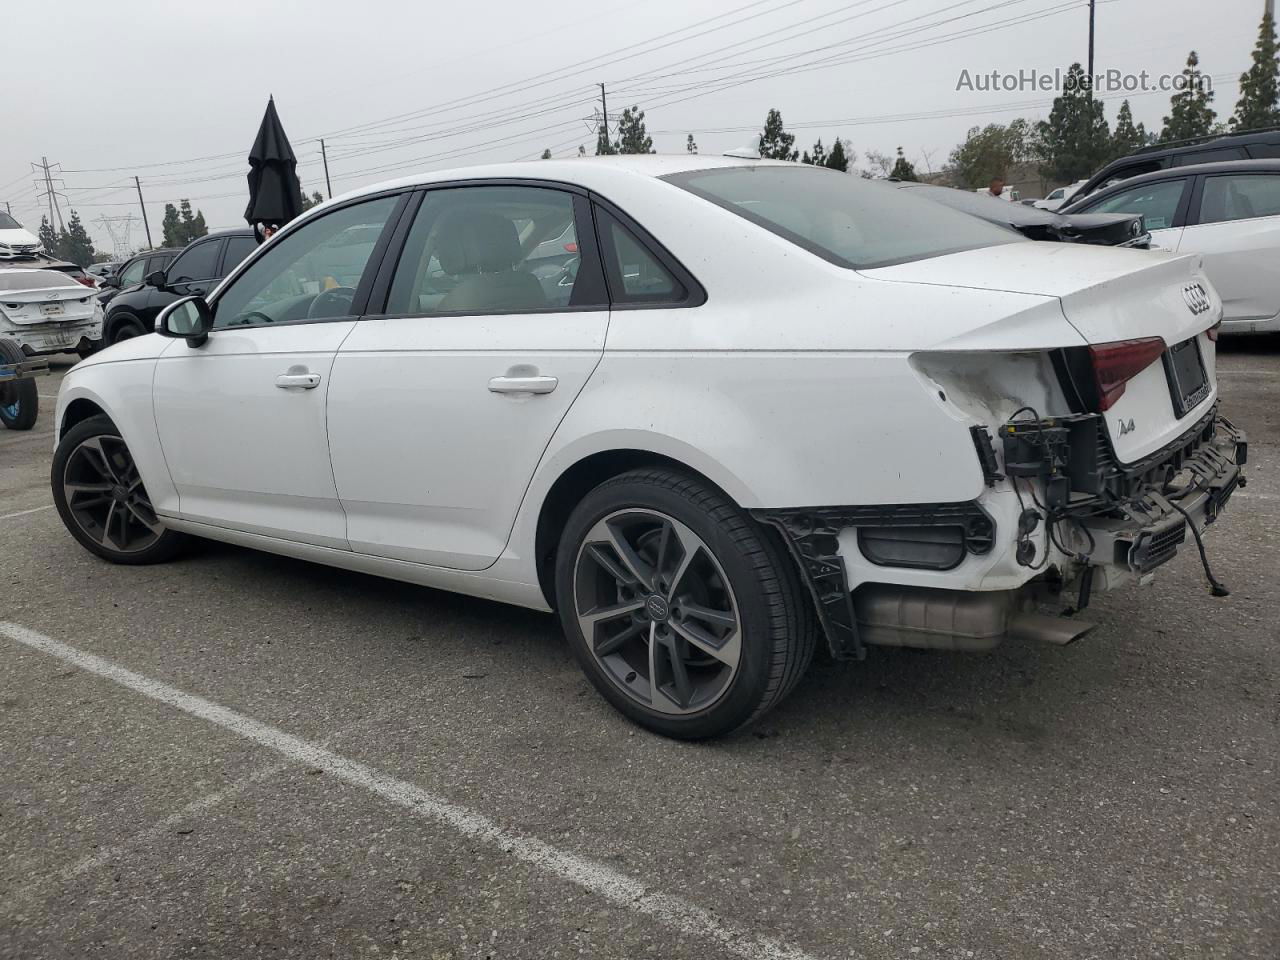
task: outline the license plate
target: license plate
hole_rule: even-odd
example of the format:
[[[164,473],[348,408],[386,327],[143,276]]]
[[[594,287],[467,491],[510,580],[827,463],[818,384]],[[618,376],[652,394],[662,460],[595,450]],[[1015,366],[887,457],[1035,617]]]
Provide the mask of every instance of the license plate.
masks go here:
[[[1191,411],[1208,395],[1210,388],[1200,351],[1198,339],[1192,338],[1173,346],[1165,353],[1165,363],[1176,415],[1181,418]]]
[[[70,345],[76,339],[73,335],[72,331],[56,329],[46,333],[46,341],[49,345],[56,346],[61,346]]]
[[[60,303],[46,303],[41,305],[41,311],[46,316],[58,316],[63,315],[65,311],[64,306]]]

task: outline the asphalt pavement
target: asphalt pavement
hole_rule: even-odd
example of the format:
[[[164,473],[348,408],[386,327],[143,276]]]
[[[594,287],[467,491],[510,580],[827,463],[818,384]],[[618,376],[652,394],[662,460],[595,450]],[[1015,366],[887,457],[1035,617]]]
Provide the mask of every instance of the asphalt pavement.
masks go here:
[[[1251,434],[1249,481],[1207,537],[1211,560],[1232,597],[1211,599],[1190,544],[1147,586],[1096,598],[1087,616],[1101,626],[1068,649],[1012,643],[987,656],[874,650],[866,663],[817,663],[787,702],[755,728],[707,745],[669,742],[632,727],[589,688],[549,616],[210,543],[169,566],[113,567],[84,552],[63,529],[49,496],[53,396],[70,360],[39,384],[46,405],[35,431],[0,435],[0,958],[723,958],[1183,958],[1277,958],[1280,943],[1280,341],[1225,343],[1218,362],[1224,411]]]

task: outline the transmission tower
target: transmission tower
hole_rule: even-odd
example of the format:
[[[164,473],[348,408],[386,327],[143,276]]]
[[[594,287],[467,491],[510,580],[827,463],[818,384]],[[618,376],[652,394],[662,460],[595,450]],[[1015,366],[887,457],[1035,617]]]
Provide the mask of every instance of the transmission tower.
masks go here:
[[[125,259],[132,252],[131,239],[131,231],[134,224],[138,222],[138,218],[132,214],[115,216],[101,216],[94,221],[105,229],[111,240],[113,247],[113,258],[118,261]]]
[[[55,180],[59,186],[66,186],[60,176],[54,176],[61,173],[60,164],[50,164],[45,156],[40,163],[31,162],[32,170],[37,175],[33,182],[37,188],[44,188],[38,196],[38,200],[47,201],[49,206],[49,223],[60,231],[66,231],[58,199],[67,200],[65,194],[55,187]]]

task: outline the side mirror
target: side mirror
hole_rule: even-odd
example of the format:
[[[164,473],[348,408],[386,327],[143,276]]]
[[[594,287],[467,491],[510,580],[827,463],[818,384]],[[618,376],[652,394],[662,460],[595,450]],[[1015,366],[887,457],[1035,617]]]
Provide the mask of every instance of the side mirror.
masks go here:
[[[156,270],[149,274],[144,279],[144,283],[151,286],[161,289],[165,287],[167,278],[165,270]]]
[[[193,296],[178,300],[163,309],[157,319],[157,332],[166,337],[185,339],[190,347],[199,347],[205,343],[213,326],[213,312],[202,296]]]
[[[121,285],[117,275],[109,275],[100,279],[99,284],[100,288],[117,288]]]

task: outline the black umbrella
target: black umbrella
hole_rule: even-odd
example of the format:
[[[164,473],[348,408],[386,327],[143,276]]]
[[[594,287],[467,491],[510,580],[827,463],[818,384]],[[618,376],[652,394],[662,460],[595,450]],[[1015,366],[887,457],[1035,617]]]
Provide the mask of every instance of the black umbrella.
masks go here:
[[[250,198],[245,213],[245,219],[257,232],[259,224],[279,228],[302,212],[302,197],[300,183],[296,174],[296,159],[271,97],[248,159],[251,169],[248,176]]]

